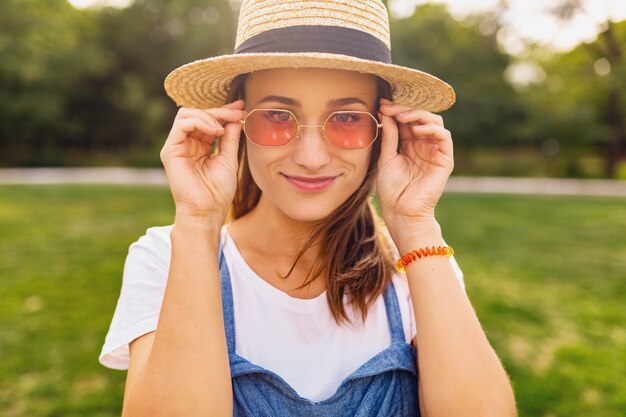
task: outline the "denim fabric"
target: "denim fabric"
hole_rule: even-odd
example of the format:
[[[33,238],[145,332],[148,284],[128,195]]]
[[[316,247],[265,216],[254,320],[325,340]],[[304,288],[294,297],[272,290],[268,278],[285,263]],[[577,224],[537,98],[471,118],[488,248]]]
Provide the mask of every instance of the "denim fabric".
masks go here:
[[[275,373],[251,362],[235,353],[234,309],[230,276],[220,244],[219,257],[223,309],[233,390],[234,406],[234,417],[252,416],[257,417],[270,417],[303,416],[312,417],[419,416],[418,393],[417,388],[416,349],[405,341],[399,306],[394,287],[391,281],[384,294],[384,298],[392,341],[390,346],[374,356],[343,380],[335,393],[323,401],[315,402],[300,396],[285,380]]]

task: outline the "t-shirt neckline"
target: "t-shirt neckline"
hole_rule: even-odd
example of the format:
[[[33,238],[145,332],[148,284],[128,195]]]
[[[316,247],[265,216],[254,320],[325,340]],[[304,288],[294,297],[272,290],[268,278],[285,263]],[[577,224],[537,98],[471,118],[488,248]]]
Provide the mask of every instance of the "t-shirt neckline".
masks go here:
[[[228,247],[228,252],[232,255],[236,257],[235,261],[245,269],[247,275],[253,279],[247,280],[260,290],[266,293],[285,305],[295,307],[299,310],[305,309],[309,311],[317,311],[327,307],[327,290],[324,290],[321,294],[314,298],[306,299],[294,297],[275,287],[258,275],[250,266],[243,257],[229,231],[229,224],[224,225],[226,237],[224,244],[225,248]],[[231,245],[227,246],[227,240]]]

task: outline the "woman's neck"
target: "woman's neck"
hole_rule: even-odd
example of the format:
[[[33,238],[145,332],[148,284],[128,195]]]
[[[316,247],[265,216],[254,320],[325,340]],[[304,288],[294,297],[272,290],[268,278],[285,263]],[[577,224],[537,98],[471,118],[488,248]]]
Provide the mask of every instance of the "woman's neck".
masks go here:
[[[278,209],[262,195],[257,206],[240,219],[250,241],[255,241],[258,248],[266,248],[268,255],[285,256],[293,259],[304,245],[311,232],[311,226],[315,223],[299,221],[288,217],[285,213]],[[301,259],[307,263],[314,261],[319,255],[319,245],[314,244],[303,255]]]

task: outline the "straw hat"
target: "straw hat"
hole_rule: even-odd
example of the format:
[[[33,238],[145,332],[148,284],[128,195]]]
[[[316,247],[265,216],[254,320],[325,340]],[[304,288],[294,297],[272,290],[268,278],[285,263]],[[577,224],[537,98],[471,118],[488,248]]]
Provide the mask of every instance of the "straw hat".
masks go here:
[[[388,11],[384,4],[379,0],[244,0],[240,10],[234,54],[217,56],[192,62],[173,70],[166,78],[164,84],[167,94],[180,106],[199,108],[210,108],[224,106],[232,79],[239,74],[273,68],[302,68],[307,67],[350,70],[377,75],[390,83],[394,102],[434,112],[446,110],[455,103],[455,93],[452,87],[438,78],[425,72],[392,64]]]

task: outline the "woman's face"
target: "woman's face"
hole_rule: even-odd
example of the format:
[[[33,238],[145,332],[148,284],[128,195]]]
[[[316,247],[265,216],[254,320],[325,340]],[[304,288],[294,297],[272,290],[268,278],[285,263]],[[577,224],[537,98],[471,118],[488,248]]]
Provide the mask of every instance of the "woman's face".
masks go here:
[[[319,220],[340,206],[362,184],[370,162],[372,146],[362,149],[341,149],[324,139],[322,127],[301,127],[301,136],[293,138],[288,144],[280,147],[269,147],[259,146],[246,139],[248,162],[252,176],[262,192],[260,206],[276,208],[291,219],[307,222]],[[368,111],[376,116],[377,91],[375,76],[349,71],[312,68],[273,69],[254,72],[246,81],[245,88],[246,94],[245,111],[258,108],[287,109],[294,113],[299,122],[304,125],[321,125],[333,111],[348,110]],[[324,183],[306,181],[322,177],[330,177]],[[354,98],[337,103],[337,99]]]

